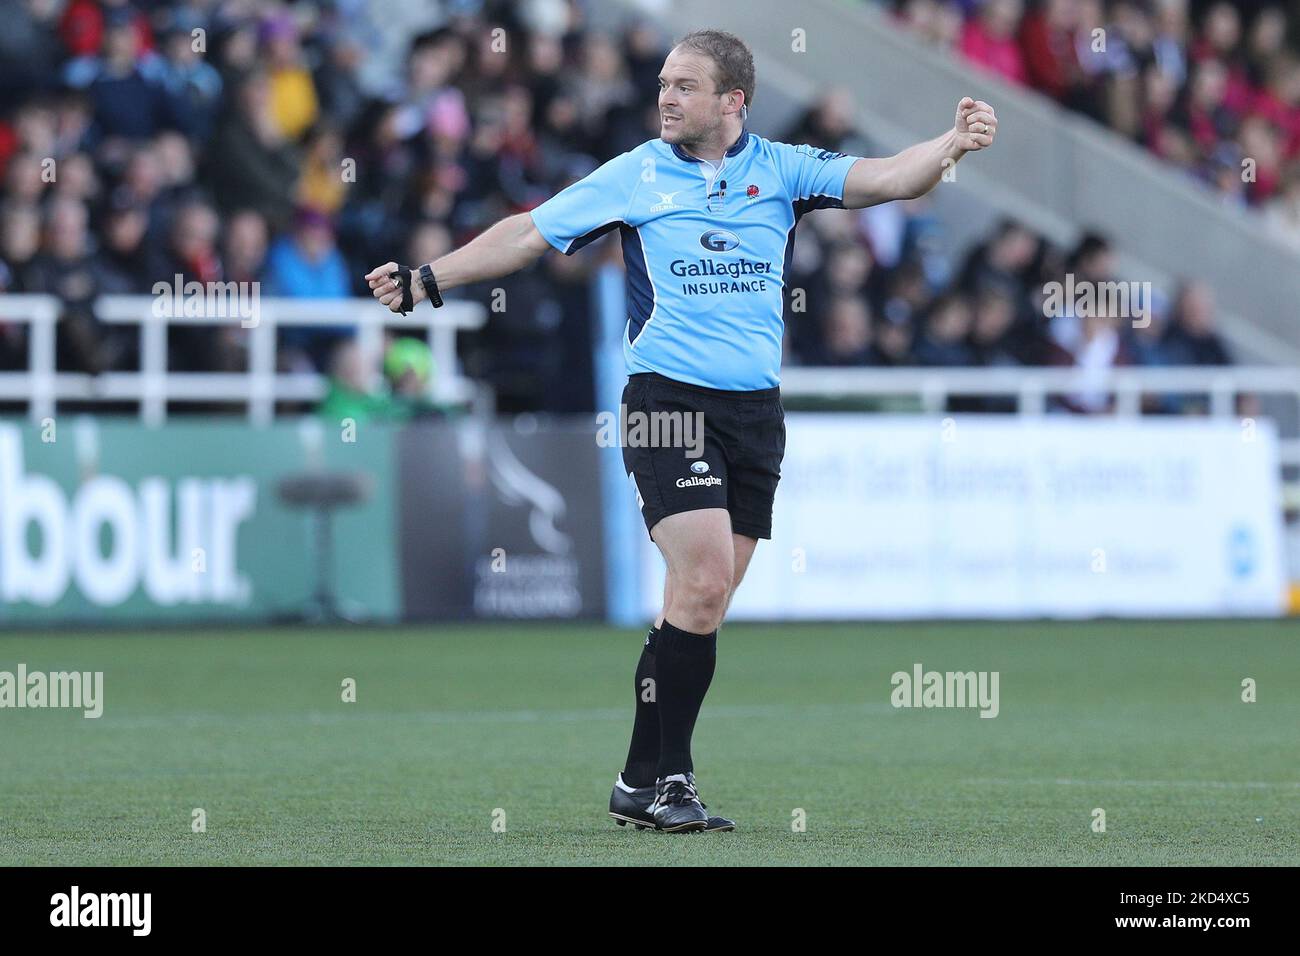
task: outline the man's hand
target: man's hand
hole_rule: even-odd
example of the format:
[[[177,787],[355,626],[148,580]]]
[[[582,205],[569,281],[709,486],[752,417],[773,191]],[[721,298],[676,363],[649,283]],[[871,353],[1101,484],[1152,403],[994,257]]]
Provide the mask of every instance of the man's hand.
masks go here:
[[[398,264],[389,262],[374,269],[365,276],[374,297],[392,312],[401,313],[402,291],[393,275],[399,268]],[[410,281],[413,306],[427,298],[424,288],[420,279],[417,266],[412,272]]]
[[[441,293],[464,285],[511,274],[531,264],[552,246],[541,234],[529,213],[520,213],[501,220],[464,246],[430,263]],[[400,268],[395,262],[389,262],[376,268],[365,276],[375,298],[395,313],[401,313],[402,291],[391,274]],[[420,262],[412,265],[411,285],[412,307],[428,298],[419,276]]]
[[[992,144],[997,128],[997,119],[993,109],[987,102],[975,100],[968,96],[962,98],[957,108],[954,130],[956,137],[956,145],[964,151],[976,151],[987,147]]]
[[[990,104],[964,96],[958,104],[954,128],[935,138],[913,146],[888,158],[860,158],[851,166],[845,181],[843,203],[845,208],[856,209],[899,199],[913,199],[928,193],[965,153],[986,148],[992,144],[997,128],[997,119]]]

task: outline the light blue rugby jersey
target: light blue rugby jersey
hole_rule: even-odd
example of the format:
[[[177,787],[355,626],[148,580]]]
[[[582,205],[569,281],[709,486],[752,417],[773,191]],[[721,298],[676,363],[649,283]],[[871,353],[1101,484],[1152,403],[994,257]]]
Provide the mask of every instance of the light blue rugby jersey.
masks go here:
[[[682,382],[724,390],[754,390],[778,386],[783,326],[782,293],[798,219],[813,208],[841,207],[847,174],[858,156],[770,141],[744,130],[718,169],[657,138],[613,159],[531,211],[535,226],[551,245],[569,255],[613,229],[620,229],[626,269],[628,318],[623,344],[628,373],[654,372]]]

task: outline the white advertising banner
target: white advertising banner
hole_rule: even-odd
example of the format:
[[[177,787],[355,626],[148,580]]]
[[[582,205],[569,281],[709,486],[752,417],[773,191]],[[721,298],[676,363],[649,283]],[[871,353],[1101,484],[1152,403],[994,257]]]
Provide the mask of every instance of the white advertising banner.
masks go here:
[[[962,416],[944,418],[799,412],[788,416],[788,443],[775,505],[773,540],[761,542],[728,619],[830,619],[922,617],[1269,616],[1284,612],[1285,581],[1276,434],[1270,423],[1174,419],[1115,420],[1058,417]],[[642,564],[642,603],[647,616],[656,612],[662,599],[663,561],[647,539]]]

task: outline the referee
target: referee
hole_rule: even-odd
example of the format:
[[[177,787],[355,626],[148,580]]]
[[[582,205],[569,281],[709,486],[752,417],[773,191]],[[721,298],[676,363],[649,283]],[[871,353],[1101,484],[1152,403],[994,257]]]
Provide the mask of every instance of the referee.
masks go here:
[[[760,539],[770,538],[772,506],[785,444],[784,415],[778,389],[783,331],[782,298],[796,225],[803,214],[818,208],[856,208],[924,195],[963,154],[991,146],[998,122],[990,105],[965,96],[958,104],[953,129],[889,158],[865,158],[766,140],[744,128],[756,81],[751,53],[741,40],[725,31],[703,30],[687,34],[667,56],[659,78],[660,137],[614,158],[530,212],[505,218],[458,250],[413,270],[389,261],[366,275],[374,297],[395,312],[406,312],[426,298],[439,307],[441,290],[506,275],[529,265],[550,247],[569,255],[616,228],[620,234],[626,274],[628,316],[623,344],[629,379],[622,398],[627,413],[681,413],[703,423],[703,443],[682,447],[623,447],[623,458],[649,533],[667,561],[664,606],[645,644],[635,673],[636,709],[629,754],[611,795],[610,813],[618,822],[676,832],[734,828],[732,821],[707,815],[696,788],[690,746],[695,721],[714,673],[718,627]]]

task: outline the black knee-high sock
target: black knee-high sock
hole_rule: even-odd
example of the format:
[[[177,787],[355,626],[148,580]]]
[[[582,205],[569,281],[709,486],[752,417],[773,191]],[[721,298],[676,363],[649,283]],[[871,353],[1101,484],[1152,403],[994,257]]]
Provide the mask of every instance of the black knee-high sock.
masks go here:
[[[632,787],[645,787],[655,784],[660,748],[660,732],[656,686],[656,643],[660,628],[651,627],[636,668],[634,686],[636,703],[633,730],[623,776],[624,783]]]
[[[672,774],[693,772],[690,743],[697,716],[714,674],[716,659],[716,631],[706,635],[695,634],[678,629],[665,619],[656,642],[656,688],[658,700],[660,731],[660,751],[657,776],[661,778]]]

